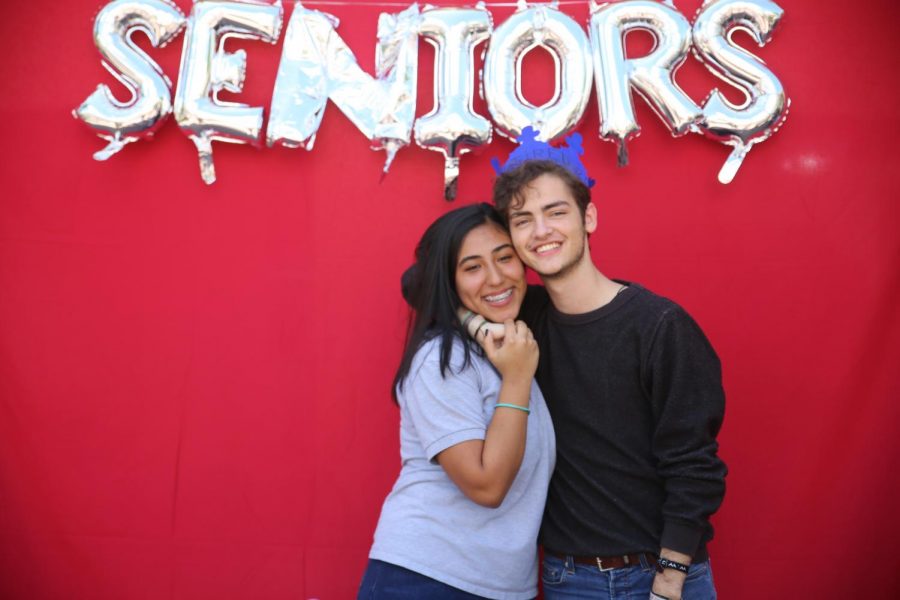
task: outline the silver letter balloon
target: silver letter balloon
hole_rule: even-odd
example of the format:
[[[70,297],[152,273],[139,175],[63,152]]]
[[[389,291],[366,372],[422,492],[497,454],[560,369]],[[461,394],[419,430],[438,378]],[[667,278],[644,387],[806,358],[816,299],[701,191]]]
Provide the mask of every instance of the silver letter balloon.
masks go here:
[[[332,100],[351,121],[371,142],[373,149],[386,151],[387,157],[383,172],[387,172],[398,150],[409,144],[415,115],[418,56],[418,6],[414,4],[396,15],[383,13],[379,16],[376,53],[376,77],[372,77],[360,68],[352,51],[336,32],[339,21],[327,13],[307,9],[297,2],[289,23],[272,99],[270,122],[267,131],[267,143],[270,147],[276,143],[295,148],[301,146],[308,150],[312,148],[328,99]]]
[[[600,137],[617,143],[619,167],[628,164],[626,142],[639,134],[640,128],[635,119],[631,88],[637,90],[648,102],[674,135],[683,135],[692,129],[701,118],[701,110],[679,87],[674,80],[675,73],[687,57],[691,41],[691,28],[686,18],[669,6],[649,0],[634,0],[596,7],[589,21],[594,58],[598,105],[601,113]],[[634,30],[643,30],[652,34],[656,42],[655,47],[647,56],[629,59],[625,58],[624,39],[626,34]]]
[[[122,103],[113,96],[108,86],[101,84],[72,114],[97,131],[99,136],[108,141],[107,146],[93,155],[96,160],[105,160],[122,149],[126,144],[152,136],[172,112],[171,83],[157,64],[132,42],[131,36],[137,31],[145,33],[154,47],[162,47],[179,34],[185,24],[185,15],[170,0],[113,0],[101,10],[94,22],[94,41],[103,58],[103,66],[131,92],[131,100]]]
[[[731,182],[746,155],[753,146],[771,136],[785,120],[790,103],[778,78],[764,66],[763,61],[733,43],[730,36],[734,29],[741,29],[749,33],[761,47],[769,41],[784,11],[770,0],[719,0],[710,2],[701,9],[693,28],[693,40],[696,51],[711,71],[743,92],[747,100],[740,106],[734,106],[714,88],[703,107],[704,119],[699,128],[707,136],[734,148],[719,173],[719,181],[724,184]]]
[[[540,132],[539,140],[547,141],[557,139],[572,130],[581,120],[589,99],[592,80],[592,69],[589,40],[583,29],[570,17],[550,6],[536,6],[524,8],[521,2],[519,9],[495,30],[486,55],[484,71],[484,91],[489,111],[500,133],[514,140],[527,125]],[[556,68],[554,96],[545,104],[537,108],[522,97],[520,89],[522,57],[535,46],[541,46],[553,57]]]
[[[282,22],[282,8],[280,2],[271,5],[247,2],[223,2],[207,0],[197,0],[193,7],[186,31],[175,101],[175,117],[183,132],[194,142],[199,155],[201,175],[205,183],[212,184],[216,178],[212,152],[212,140],[258,144],[263,122],[263,108],[219,101],[217,95],[223,89],[236,94],[242,90],[246,72],[246,52],[242,49],[233,53],[224,51],[224,44],[231,37],[277,43]]]
[[[492,140],[492,126],[490,121],[474,112],[474,47],[489,38],[492,30],[491,14],[483,8],[429,8],[422,12],[419,33],[435,48],[433,110],[415,122],[415,138],[418,145],[424,148],[442,152],[445,158],[444,181],[444,198],[449,201],[455,199],[459,172],[459,159],[461,155]]]

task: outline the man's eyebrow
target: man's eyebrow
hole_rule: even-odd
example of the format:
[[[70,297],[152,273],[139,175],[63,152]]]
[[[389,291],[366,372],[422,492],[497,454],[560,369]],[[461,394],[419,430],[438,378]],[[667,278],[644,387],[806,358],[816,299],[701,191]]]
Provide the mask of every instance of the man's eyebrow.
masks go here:
[[[559,200],[547,204],[540,207],[541,212],[545,212],[552,209],[562,207],[569,207],[569,202],[565,200]],[[522,216],[530,216],[532,211],[522,210],[511,211],[508,219],[511,219]]]
[[[568,202],[564,200],[560,200],[558,201],[552,202],[541,207],[542,211],[546,211],[563,206],[568,206]]]

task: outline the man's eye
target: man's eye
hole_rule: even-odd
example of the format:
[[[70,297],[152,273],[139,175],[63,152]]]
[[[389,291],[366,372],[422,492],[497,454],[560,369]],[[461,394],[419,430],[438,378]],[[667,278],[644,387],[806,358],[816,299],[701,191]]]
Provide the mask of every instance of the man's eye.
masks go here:
[[[551,213],[551,216],[562,216],[566,214],[566,211],[560,210],[559,211],[555,211]]]
[[[513,226],[518,228],[523,226],[527,224],[528,222],[529,221],[522,219],[524,220],[513,221]]]

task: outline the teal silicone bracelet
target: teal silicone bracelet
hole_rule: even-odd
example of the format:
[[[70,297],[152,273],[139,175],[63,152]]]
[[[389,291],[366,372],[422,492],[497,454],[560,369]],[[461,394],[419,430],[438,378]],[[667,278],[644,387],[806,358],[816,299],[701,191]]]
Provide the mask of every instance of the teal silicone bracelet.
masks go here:
[[[522,411],[526,413],[526,414],[530,414],[530,409],[526,407],[508,403],[495,403],[495,408],[501,407],[510,408]]]

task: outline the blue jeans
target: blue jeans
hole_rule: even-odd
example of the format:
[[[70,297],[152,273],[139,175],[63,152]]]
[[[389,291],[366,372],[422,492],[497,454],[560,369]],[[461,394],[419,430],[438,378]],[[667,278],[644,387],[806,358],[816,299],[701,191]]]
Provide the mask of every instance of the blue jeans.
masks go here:
[[[402,567],[374,559],[370,559],[358,592],[357,600],[483,600],[482,597],[463,591],[418,573]]]
[[[648,600],[653,580],[656,573],[654,566],[642,561],[640,565],[604,571],[595,566],[574,563],[571,557],[564,559],[546,554],[543,561],[542,576],[544,595],[545,600],[569,600],[580,599],[603,600]],[[716,600],[716,593],[709,561],[691,564],[682,595],[683,600]]]

